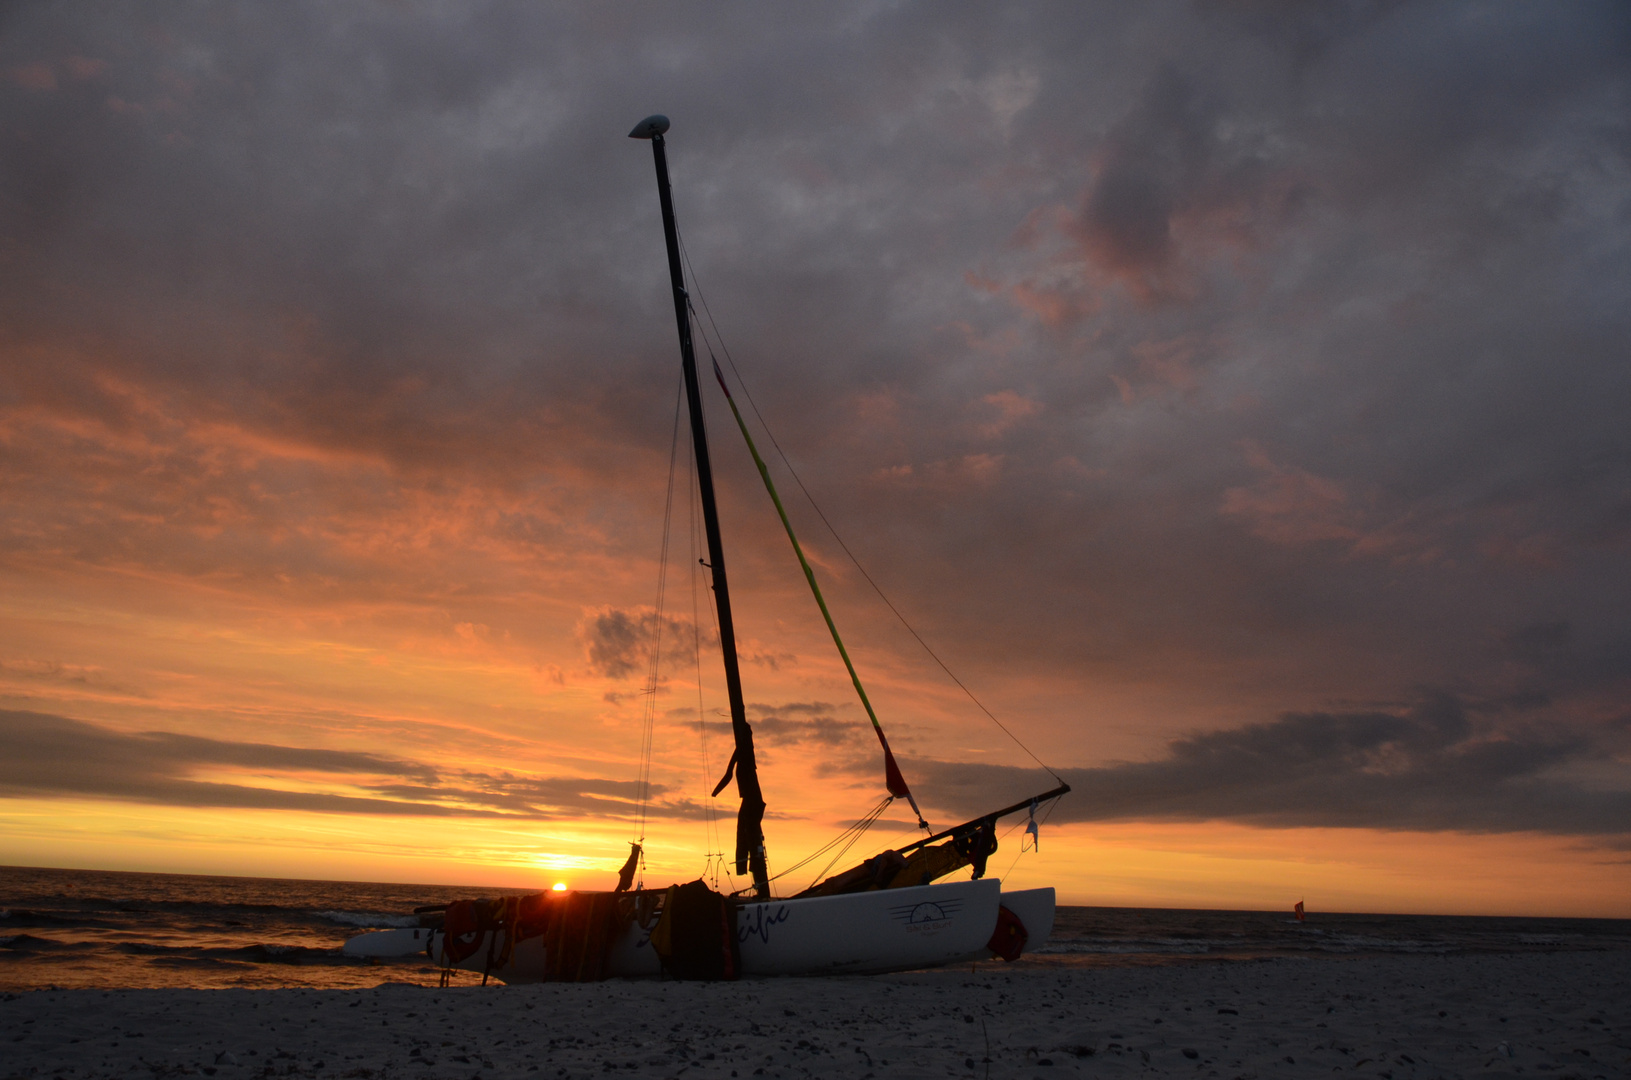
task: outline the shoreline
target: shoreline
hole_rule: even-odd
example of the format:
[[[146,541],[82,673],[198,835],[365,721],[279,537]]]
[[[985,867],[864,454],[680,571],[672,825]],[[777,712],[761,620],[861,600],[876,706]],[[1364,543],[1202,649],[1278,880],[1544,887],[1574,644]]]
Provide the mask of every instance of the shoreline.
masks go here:
[[[513,1076],[792,1077],[1096,1076],[1305,1077],[1351,1074],[1397,1080],[1413,1077],[1523,1075],[1610,1077],[1631,1074],[1631,951],[1295,959],[1094,968],[995,965],[868,977],[756,979],[733,983],[634,981],[434,989],[393,983],[366,990],[36,990],[0,1000],[1,1078],[207,1075],[218,1080],[278,1076],[357,1078]]]

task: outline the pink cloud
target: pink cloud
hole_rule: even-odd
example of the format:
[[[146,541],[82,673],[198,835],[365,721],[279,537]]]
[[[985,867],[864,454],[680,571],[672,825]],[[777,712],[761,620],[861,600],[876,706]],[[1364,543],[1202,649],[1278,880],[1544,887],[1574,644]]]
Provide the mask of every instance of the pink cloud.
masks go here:
[[[76,55],[69,57],[64,63],[71,77],[80,81],[85,81],[101,75],[107,69],[107,62],[102,60]]]
[[[1334,540],[1353,541],[1359,540],[1358,516],[1341,484],[1299,468],[1275,463],[1257,443],[1247,442],[1245,449],[1247,460],[1262,474],[1253,485],[1226,489],[1219,512],[1244,521],[1252,534],[1276,544],[1295,545]]]
[[[32,90],[56,90],[57,82],[53,68],[48,62],[39,61],[13,68],[7,74],[11,81],[19,87]]]
[[[980,426],[979,431],[984,438],[997,438],[1022,421],[1037,415],[1043,410],[1041,404],[1012,390],[1003,390],[983,396],[982,401],[996,409],[998,415],[996,419]]]

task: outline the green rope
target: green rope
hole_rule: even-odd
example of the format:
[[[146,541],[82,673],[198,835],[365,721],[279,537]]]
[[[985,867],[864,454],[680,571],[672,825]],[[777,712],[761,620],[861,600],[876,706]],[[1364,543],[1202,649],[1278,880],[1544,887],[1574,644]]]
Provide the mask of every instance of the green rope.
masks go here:
[[[764,461],[759,453],[742,416],[726,385],[716,360],[711,356],[715,374],[780,518],[834,642],[852,680],[853,684],[888,758],[893,759],[883,730],[837,629],[811,567],[798,540]],[[909,790],[902,791],[917,816],[920,827],[927,829],[928,825]]]

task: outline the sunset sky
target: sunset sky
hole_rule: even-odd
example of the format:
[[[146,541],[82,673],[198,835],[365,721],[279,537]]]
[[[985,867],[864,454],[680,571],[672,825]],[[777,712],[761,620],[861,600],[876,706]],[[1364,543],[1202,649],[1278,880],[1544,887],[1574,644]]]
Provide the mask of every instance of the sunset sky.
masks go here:
[[[838,535],[913,627],[1026,747],[1073,786],[1024,855],[1013,831],[991,865],[1016,886],[1054,884],[1067,904],[1631,916],[1631,9],[1622,4],[1241,3],[566,5],[422,3],[17,4],[0,18],[0,864],[521,886],[608,887],[636,835],[643,717],[654,702],[646,884],[694,879],[730,840],[735,800],[708,798],[730,752],[723,680],[681,453],[662,613],[655,612],[679,365],[650,147],[625,135],[646,114],[666,112],[678,221],[703,299],[760,414]],[[758,731],[772,873],[802,858],[884,796],[878,748],[720,393],[706,400],[750,715]],[[1053,786],[1053,780],[961,692],[884,606],[747,412],[905,773],[932,823],[942,827]],[[902,804],[852,854],[870,854],[915,832]],[[664,643],[654,695],[646,681],[656,626]]]

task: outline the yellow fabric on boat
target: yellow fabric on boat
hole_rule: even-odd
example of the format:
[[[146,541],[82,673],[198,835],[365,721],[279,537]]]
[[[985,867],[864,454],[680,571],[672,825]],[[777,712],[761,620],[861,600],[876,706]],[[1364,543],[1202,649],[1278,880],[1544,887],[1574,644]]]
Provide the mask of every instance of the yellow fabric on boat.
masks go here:
[[[673,916],[674,906],[673,902],[678,890],[678,885],[670,885],[664,895],[664,900],[656,926],[652,928],[649,934],[649,943],[660,959],[673,954]]]
[[[875,890],[886,886],[907,863],[906,857],[893,850],[888,850],[867,860],[858,866],[828,878],[797,894],[795,898],[836,895]]]
[[[884,887],[890,889],[925,885],[970,863],[970,859],[958,850],[955,841],[949,841],[943,844],[918,849],[907,859],[906,863]]]

